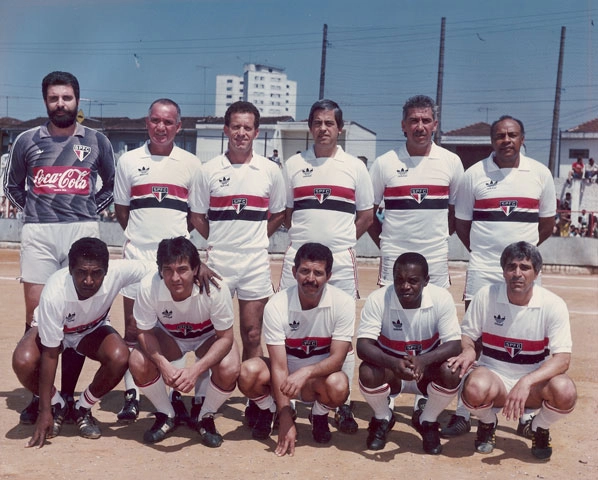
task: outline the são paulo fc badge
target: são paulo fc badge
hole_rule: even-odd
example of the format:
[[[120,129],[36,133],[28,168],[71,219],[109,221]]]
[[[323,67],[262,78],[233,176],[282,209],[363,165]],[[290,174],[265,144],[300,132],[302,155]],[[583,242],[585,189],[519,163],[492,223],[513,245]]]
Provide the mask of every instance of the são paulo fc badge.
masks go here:
[[[247,205],[247,198],[236,198],[232,199],[232,205],[237,214],[240,214],[244,209]]]
[[[329,197],[331,193],[331,189],[329,188],[314,188],[314,195],[321,205],[328,197]]]
[[[79,161],[83,161],[91,152],[91,147],[83,145],[73,145],[73,150]]]
[[[428,188],[411,188],[410,193],[413,198],[419,203],[420,203],[424,200],[428,193]]]
[[[168,192],[168,187],[164,186],[153,186],[152,189],[152,193],[157,199],[160,202],[167,196]]]
[[[508,216],[516,209],[518,204],[517,200],[503,200],[505,201],[500,201],[499,205],[501,209],[506,216]]]

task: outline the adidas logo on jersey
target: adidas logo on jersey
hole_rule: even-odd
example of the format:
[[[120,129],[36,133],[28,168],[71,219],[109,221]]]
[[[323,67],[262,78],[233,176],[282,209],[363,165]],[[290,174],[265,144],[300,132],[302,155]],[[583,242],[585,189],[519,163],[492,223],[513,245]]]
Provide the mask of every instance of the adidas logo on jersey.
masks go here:
[[[169,309],[165,309],[162,313],[163,318],[170,319],[172,319],[173,313],[174,312],[167,310]]]
[[[501,316],[499,313],[498,315],[494,315],[494,321],[495,325],[499,326],[503,326],[503,325],[505,321],[505,316]]]
[[[75,320],[76,314],[74,313],[68,313],[65,318],[65,319],[67,323],[74,322]]]
[[[396,321],[392,321],[393,329],[398,331],[402,331],[402,323],[399,318]]]
[[[313,168],[307,167],[306,168],[301,170],[303,175],[303,177],[311,177],[311,176],[313,172]]]
[[[224,187],[229,186],[230,182],[230,177],[227,177],[225,176],[218,179],[218,180],[220,184],[220,187]]]
[[[409,169],[407,168],[401,168],[400,170],[396,170],[397,173],[399,177],[406,177],[408,174]]]
[[[148,175],[150,169],[148,167],[142,166],[142,167],[138,169],[139,174],[142,175]]]
[[[297,331],[301,323],[294,320],[291,324],[290,322],[289,325],[291,329],[291,331]]]
[[[484,185],[490,189],[492,189],[497,186],[498,182],[497,180],[491,180]]]

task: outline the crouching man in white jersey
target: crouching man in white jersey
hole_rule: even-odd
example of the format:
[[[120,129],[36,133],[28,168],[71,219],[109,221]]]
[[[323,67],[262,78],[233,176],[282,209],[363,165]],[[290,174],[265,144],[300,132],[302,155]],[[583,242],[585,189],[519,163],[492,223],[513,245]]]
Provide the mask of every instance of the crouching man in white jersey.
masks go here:
[[[211,294],[201,293],[199,287],[195,284],[200,265],[199,253],[191,241],[183,237],[161,240],[157,252],[158,272],[145,278],[141,283],[133,311],[138,330],[138,345],[131,353],[129,367],[136,384],[156,408],[156,422],[144,435],[144,442],[155,443],[164,439],[167,434],[175,428],[175,411],[166,391],[166,386],[185,393],[193,391],[199,378],[206,372],[211,371],[211,377],[196,425],[203,444],[212,448],[219,447],[223,440],[214,423],[214,415],[235,389],[240,367],[240,356],[233,335],[233,313],[232,300],[228,292],[214,289]],[[189,367],[177,368],[171,362],[182,358],[186,353],[194,351],[198,360]]]
[[[499,410],[507,420],[519,418],[527,407],[540,410],[525,426],[529,433],[523,431],[522,435],[532,437],[531,453],[538,459],[545,460],[550,458],[552,451],[549,427],[574,409],[577,397],[575,385],[566,374],[570,364],[572,344],[567,306],[561,298],[534,283],[542,267],[542,258],[536,246],[526,242],[518,242],[505,247],[500,260],[505,282],[484,287],[475,295],[462,324],[462,354],[449,360],[452,371],[467,375],[463,385],[462,398],[465,407],[479,419],[475,444],[476,452],[489,454],[494,449]],[[481,356],[476,364],[475,341],[481,337],[482,344]],[[466,374],[472,365],[474,370]]]
[[[278,412],[279,424],[278,442],[275,452],[277,456],[293,455],[297,433],[290,401],[295,398],[313,404],[310,416],[313,438],[318,443],[327,443],[332,439],[328,424],[329,411],[343,404],[349,393],[348,377],[341,369],[351,345],[355,316],[355,302],[350,296],[341,290],[328,284],[332,271],[333,257],[329,248],[319,243],[306,243],[297,250],[293,272],[296,284],[274,295],[266,306],[264,313],[264,335],[270,358],[256,357],[243,362],[239,379],[239,389],[259,407],[259,412],[252,430],[252,436],[257,439],[266,439],[271,434],[274,412]]]
[[[58,435],[68,411],[66,403],[54,385],[58,359],[62,349],[73,348],[79,353],[101,364],[92,381],[75,404],[74,416],[81,436],[94,439],[101,436],[100,429],[91,414],[91,408],[120,382],[127,368],[129,353],[124,340],[110,324],[108,313],[115,298],[124,286],[138,282],[155,267],[150,264],[139,261],[113,260],[108,270],[109,254],[106,244],[97,238],[85,237],[73,243],[68,254],[69,267],[58,271],[50,277],[42,292],[39,305],[34,312],[32,327],[24,336],[13,353],[13,369],[22,385],[40,397],[40,410],[36,429],[27,446],[42,446],[46,438],[52,438]]]

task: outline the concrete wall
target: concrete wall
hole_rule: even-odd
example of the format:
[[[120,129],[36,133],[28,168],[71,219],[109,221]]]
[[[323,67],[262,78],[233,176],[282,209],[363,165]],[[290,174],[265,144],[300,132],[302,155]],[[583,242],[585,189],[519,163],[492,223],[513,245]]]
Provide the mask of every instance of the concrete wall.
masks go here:
[[[539,247],[546,265],[555,265],[598,268],[598,239],[581,237],[551,237]],[[119,247],[123,245],[124,237],[121,227],[116,222],[100,222],[100,236],[110,246]],[[0,219],[0,242],[5,242],[18,244],[20,240],[21,221],[13,219]],[[468,261],[469,254],[457,237],[453,235],[449,240],[449,261]],[[358,240],[357,249],[358,256],[374,258],[379,256],[379,250],[367,234]],[[278,231],[270,240],[270,253],[283,254],[288,246],[287,232]],[[205,249],[207,245],[205,240],[194,230],[190,238],[198,248]]]

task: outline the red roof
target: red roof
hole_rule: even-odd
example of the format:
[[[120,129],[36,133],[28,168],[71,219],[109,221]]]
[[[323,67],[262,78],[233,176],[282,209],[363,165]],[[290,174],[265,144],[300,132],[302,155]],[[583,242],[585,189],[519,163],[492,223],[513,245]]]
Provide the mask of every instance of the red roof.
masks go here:
[[[566,130],[567,132],[586,133],[598,133],[598,118],[588,121],[570,129]]]
[[[445,136],[477,136],[490,137],[490,124],[483,122],[477,122],[477,123],[444,133]]]

